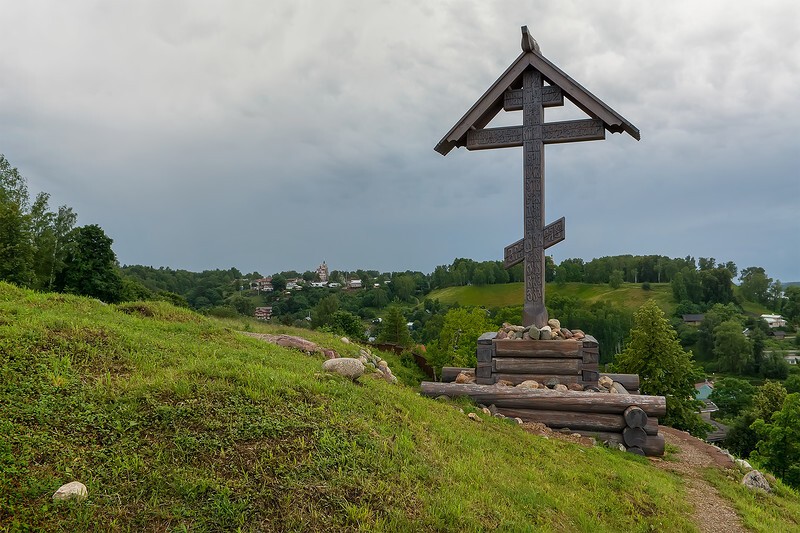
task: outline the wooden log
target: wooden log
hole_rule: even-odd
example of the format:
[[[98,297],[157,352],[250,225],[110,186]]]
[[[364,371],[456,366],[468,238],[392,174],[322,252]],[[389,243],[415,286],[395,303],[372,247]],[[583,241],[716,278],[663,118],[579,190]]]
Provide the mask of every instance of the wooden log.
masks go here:
[[[578,352],[579,346],[579,342],[572,340],[494,340],[495,357],[509,356],[514,357],[557,358],[581,358]]]
[[[637,455],[644,456],[646,455],[643,449],[637,446],[631,446],[633,447],[628,447],[626,451],[630,453],[633,453]]]
[[[619,394],[629,394],[629,393],[621,383],[617,382],[613,382],[611,390]]]
[[[508,417],[514,418],[518,417],[525,421],[542,423],[553,429],[568,428],[572,430],[580,430],[621,433],[627,426],[623,415],[549,410],[542,410],[496,407],[497,411]],[[650,419],[654,422],[642,428],[649,435],[658,435],[658,424],[657,419]]]
[[[581,340],[582,344],[585,348],[596,348],[600,347],[598,342],[594,337],[590,335],[586,335],[582,341]]]
[[[498,408],[498,412],[512,418],[518,417],[527,422],[536,422],[544,424],[552,429],[568,428],[573,430],[621,432],[624,428],[626,423],[621,415],[590,413],[585,413],[562,411]]]
[[[476,352],[476,358],[478,362],[490,362],[494,354],[494,351],[491,345],[478,345]]]
[[[492,378],[492,362],[478,362],[476,370],[476,377],[487,378]]]
[[[462,372],[475,371],[475,368],[449,367],[443,367],[441,371],[441,382],[445,382],[447,383],[455,381],[458,374]]]
[[[655,435],[647,437],[643,445],[639,446],[644,452],[646,456],[663,456],[665,449],[665,441],[663,435]],[[621,444],[625,445],[622,433],[606,432],[594,432],[577,430],[581,435],[593,437],[601,442],[609,442],[615,444]]]
[[[571,374],[578,375],[582,368],[583,362],[579,359],[540,359],[509,357],[494,357],[493,362],[495,371],[502,373],[539,374]]]
[[[609,377],[614,381],[618,382],[625,387],[628,391],[637,390],[640,388],[640,380],[638,374],[625,374],[605,373],[601,373],[600,376],[605,376]]]
[[[498,332],[488,332],[481,335],[478,339],[477,344],[480,345],[491,345],[493,340],[496,336]]]
[[[644,429],[640,428],[626,427],[623,431],[623,439],[627,447],[628,446],[642,446],[647,439],[647,435]]]
[[[578,374],[573,375],[559,374],[529,374],[501,373],[497,372],[493,374],[496,380],[504,380],[509,381],[516,385],[528,380],[534,380],[544,384],[547,380],[556,378],[561,384],[582,383],[582,376]]]
[[[652,418],[666,415],[666,399],[661,396],[641,396],[598,393],[576,392],[571,391],[565,392],[537,389],[523,389],[515,387],[499,387],[483,385],[466,385],[450,383],[421,382],[421,393],[432,398],[441,395],[453,397],[466,396],[486,405],[494,404],[501,407],[567,411],[621,414],[631,405],[638,405]]]
[[[623,416],[628,427],[637,428],[643,428],[647,425],[648,417],[646,413],[638,406],[634,405],[630,406],[624,411]]]

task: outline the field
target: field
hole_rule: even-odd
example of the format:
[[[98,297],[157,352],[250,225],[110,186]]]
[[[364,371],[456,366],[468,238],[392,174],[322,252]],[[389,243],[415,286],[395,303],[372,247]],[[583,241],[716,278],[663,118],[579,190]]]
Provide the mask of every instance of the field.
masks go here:
[[[556,296],[576,298],[589,303],[604,301],[635,310],[649,299],[655,299],[659,306],[669,315],[673,313],[675,308],[670,285],[666,283],[658,284],[651,284],[651,291],[643,290],[640,284],[625,283],[616,290],[606,284],[567,283],[562,285],[551,283],[546,286],[546,298]],[[522,282],[479,286],[450,287],[434,291],[427,298],[438,299],[443,303],[450,304],[456,303],[469,306],[483,306],[487,308],[522,305],[524,288]]]

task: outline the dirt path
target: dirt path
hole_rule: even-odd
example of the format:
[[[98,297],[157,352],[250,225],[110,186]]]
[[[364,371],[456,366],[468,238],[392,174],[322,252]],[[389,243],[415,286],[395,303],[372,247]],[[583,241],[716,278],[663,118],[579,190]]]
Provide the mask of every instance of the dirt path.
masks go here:
[[[667,443],[677,446],[680,450],[675,461],[654,460],[653,464],[660,468],[678,473],[687,483],[688,500],[695,506],[693,517],[695,523],[702,532],[715,533],[734,533],[746,531],[730,503],[719,495],[716,489],[702,478],[702,469],[709,466],[715,466],[719,468],[732,468],[733,464],[727,456],[716,448],[684,432],[663,426],[658,429],[664,436]]]

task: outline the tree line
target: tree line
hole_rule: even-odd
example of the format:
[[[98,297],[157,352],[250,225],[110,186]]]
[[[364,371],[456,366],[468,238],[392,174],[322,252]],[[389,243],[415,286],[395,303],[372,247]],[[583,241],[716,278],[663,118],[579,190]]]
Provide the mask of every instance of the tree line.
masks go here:
[[[50,195],[42,191],[32,199],[28,190],[27,181],[5,157],[0,153],[0,279],[36,290],[63,292],[94,297],[106,302],[115,302],[134,297],[135,287],[125,283],[116,268],[116,258],[111,247],[112,241],[97,224],[76,227],[77,215],[70,206],[63,205],[54,210],[49,207]]]

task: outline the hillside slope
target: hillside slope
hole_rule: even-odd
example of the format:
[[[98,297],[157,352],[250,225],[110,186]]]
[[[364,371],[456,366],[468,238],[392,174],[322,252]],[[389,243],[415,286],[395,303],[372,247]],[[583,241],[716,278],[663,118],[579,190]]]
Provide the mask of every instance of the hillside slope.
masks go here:
[[[0,282],[0,530],[90,531],[98,529],[148,531],[327,531],[358,530],[413,531],[545,530],[554,531],[695,531],[691,507],[682,478],[654,467],[644,458],[599,447],[587,448],[526,433],[518,425],[486,417],[475,423],[458,410],[477,411],[466,403],[439,402],[420,397],[412,386],[416,373],[387,354],[390,365],[407,385],[395,385],[365,376],[357,383],[319,373],[322,359],[277,347],[237,333],[235,329],[163,303],[138,303],[113,306],[85,298],[28,292]],[[779,493],[758,502],[766,514],[778,516],[768,527],[797,527],[800,521],[795,494],[779,486]],[[89,487],[88,501],[55,505],[50,497],[61,484],[78,479]],[[348,355],[357,354],[358,347],[318,333],[312,339]]]
[[[568,283],[560,285],[550,282],[546,287],[546,298],[559,297],[577,298],[588,303],[601,302],[609,302],[634,311],[651,298],[670,316],[674,311],[675,307],[669,283],[657,284],[653,283],[650,290],[643,290],[640,284],[624,283],[616,290],[606,284]],[[469,306],[483,306],[488,308],[523,305],[524,283],[509,283],[478,286],[468,286],[450,287],[433,291],[427,297],[437,299],[446,304],[458,303]]]

